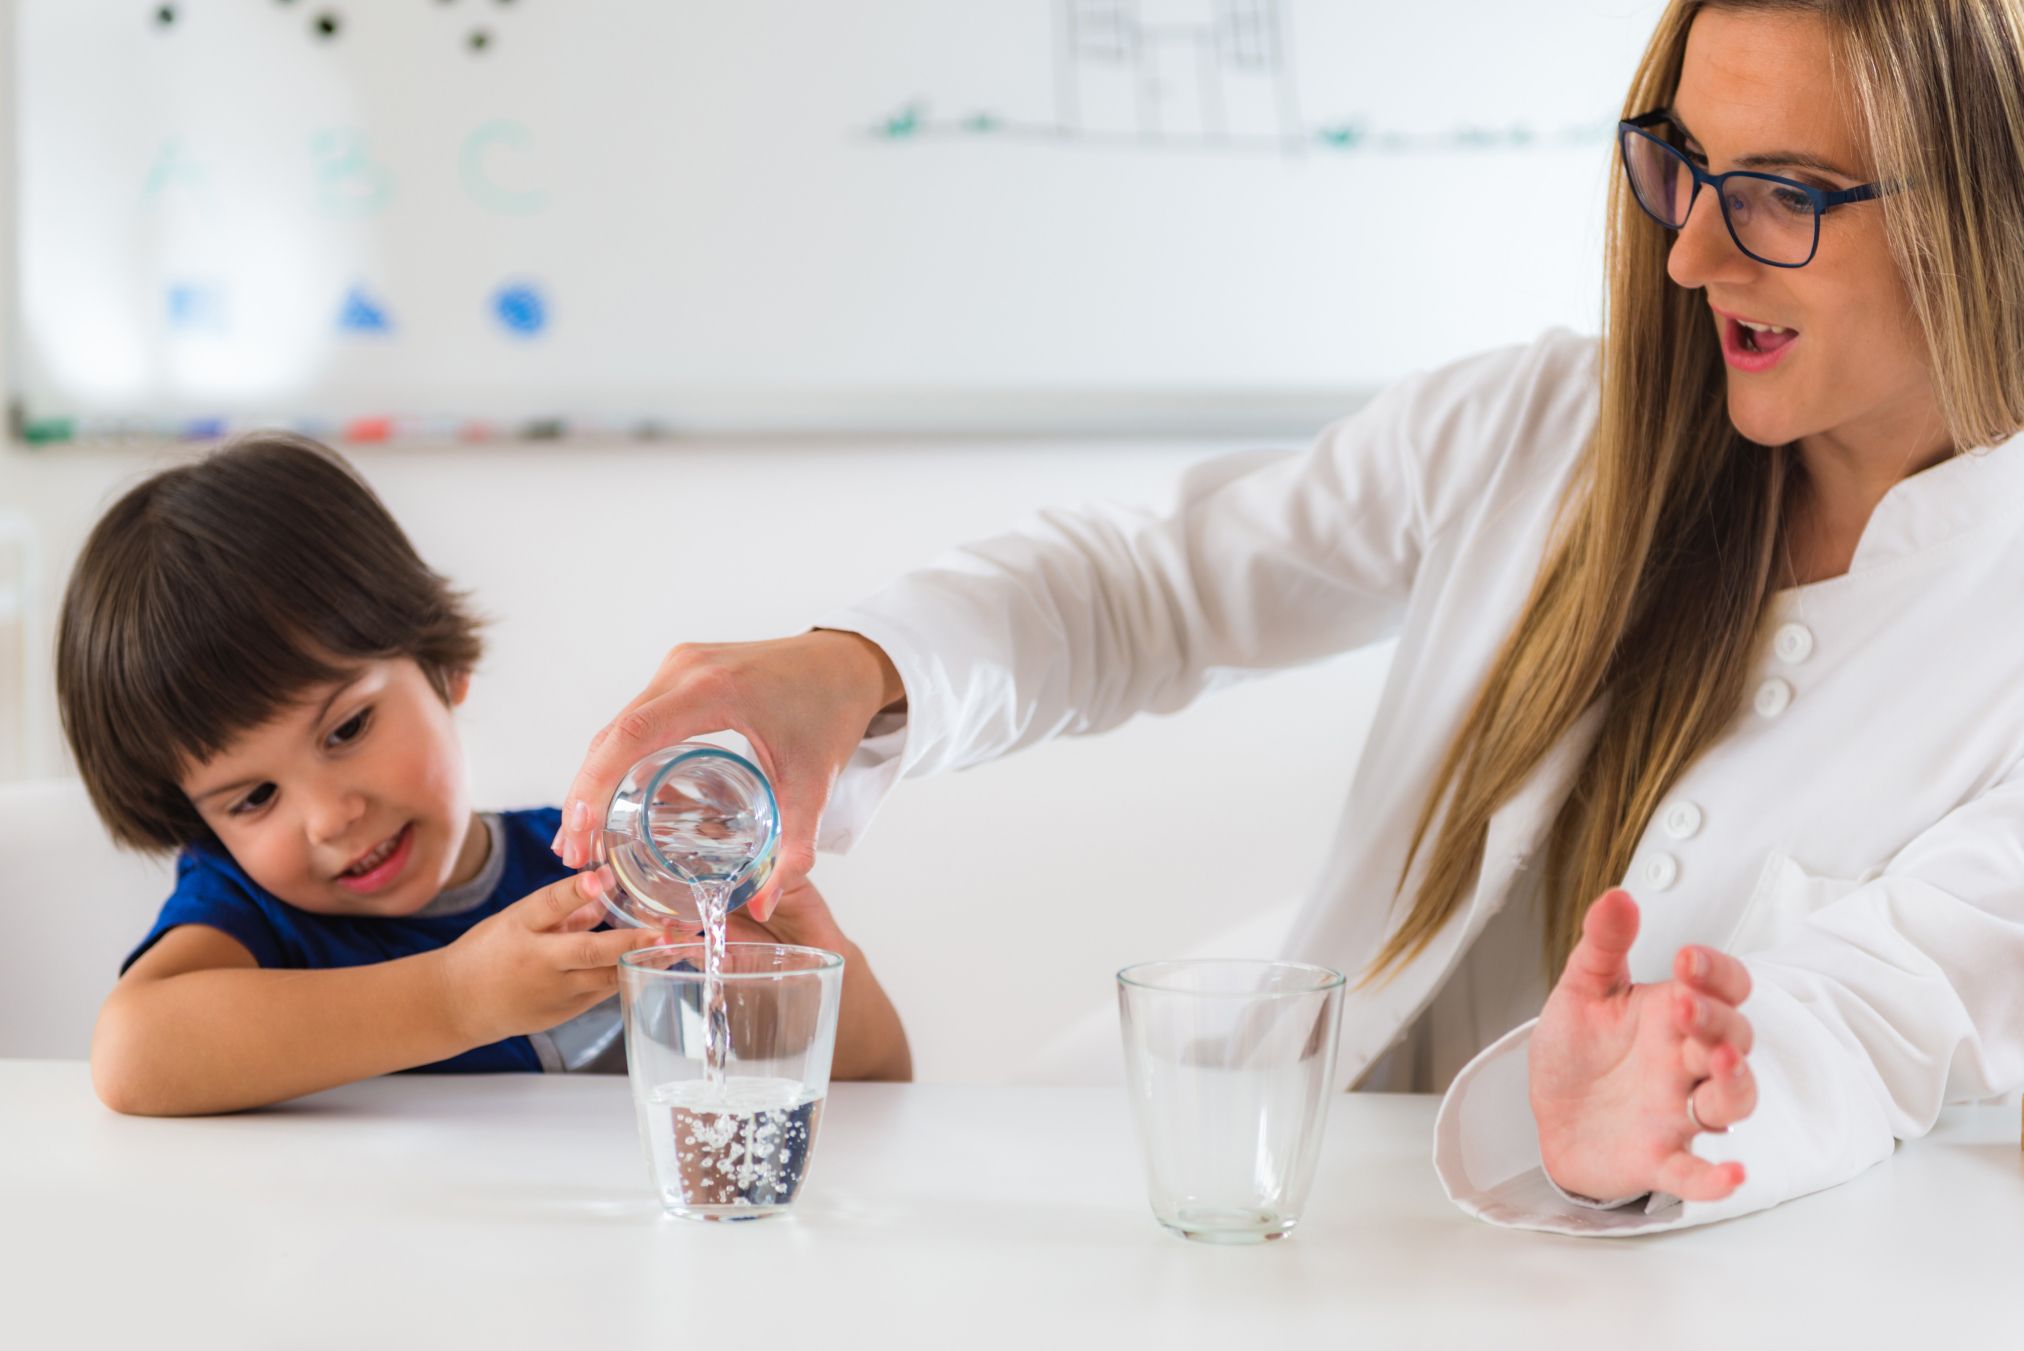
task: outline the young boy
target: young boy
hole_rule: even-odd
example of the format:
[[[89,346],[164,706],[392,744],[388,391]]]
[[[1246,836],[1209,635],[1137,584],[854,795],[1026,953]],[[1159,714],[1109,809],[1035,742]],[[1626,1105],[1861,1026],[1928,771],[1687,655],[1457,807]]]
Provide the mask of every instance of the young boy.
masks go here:
[[[120,1112],[184,1115],[255,1107],[389,1071],[623,1070],[614,963],[624,951],[663,940],[650,930],[597,930],[608,872],[573,874],[551,853],[558,811],[472,812],[452,711],[464,699],[481,644],[463,597],[425,566],[376,496],[332,453],[308,439],[273,433],[241,440],[194,464],[159,473],[125,495],[95,527],[70,578],[58,635],[58,687],[64,729],[97,810],[116,842],[141,849],[181,849],[176,887],[101,1010],[91,1051],[94,1082],[103,1101]],[[907,1040],[892,1005],[815,890],[787,893],[765,925],[737,915],[744,936],[832,948],[848,958],[834,1066],[837,1078],[908,1076]]]

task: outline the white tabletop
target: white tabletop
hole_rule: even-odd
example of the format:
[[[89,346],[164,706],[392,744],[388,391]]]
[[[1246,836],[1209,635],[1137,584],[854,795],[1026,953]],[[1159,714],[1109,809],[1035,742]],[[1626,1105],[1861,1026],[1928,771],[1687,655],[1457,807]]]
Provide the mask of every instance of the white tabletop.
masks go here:
[[[0,1060],[0,1342],[19,1347],[543,1347],[814,1346],[1262,1346],[1275,1339],[1315,1346],[1912,1346],[2014,1344],[2024,1325],[2024,1164],[2013,1114],[1996,1108],[1952,1109],[1937,1132],[1851,1184],[1743,1220],[1635,1240],[1578,1239],[1493,1229],[1445,1201],[1428,1161],[1433,1098],[1353,1094],[1336,1100],[1308,1217],[1288,1240],[1252,1248],[1203,1247],[1166,1234],[1149,1215],[1122,1089],[836,1085],[824,1116],[811,1177],[792,1216],[732,1226],[666,1219],[650,1193],[623,1078],[394,1076],[256,1114],[196,1120],[122,1119],[97,1105],[82,1063]]]

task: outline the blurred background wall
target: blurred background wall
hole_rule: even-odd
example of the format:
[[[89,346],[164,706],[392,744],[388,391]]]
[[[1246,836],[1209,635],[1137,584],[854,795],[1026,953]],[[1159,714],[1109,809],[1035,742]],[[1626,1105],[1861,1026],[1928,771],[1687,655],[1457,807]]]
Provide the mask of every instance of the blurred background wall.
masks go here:
[[[1199,372],[1106,395],[1135,376],[1128,335],[1092,338],[1118,305],[1090,303],[1116,267],[1053,259],[1048,276],[1072,307],[1040,314],[1025,379],[1088,369],[1095,392],[1057,378],[1047,405],[952,367],[916,402],[888,385],[828,421],[806,386],[744,390],[711,428],[643,443],[551,427],[547,439],[465,443],[448,421],[392,444],[343,445],[434,566],[471,591],[490,620],[487,657],[460,720],[478,801],[498,806],[556,801],[593,732],[634,694],[674,642],[780,636],[957,541],[1002,529],[1039,506],[1158,501],[1191,460],[1236,448],[1296,447],[1387,376],[1568,321],[1592,329],[1593,287],[1565,261],[1591,257],[1615,95],[1655,7],[1567,0],[1533,11],[1473,1],[1401,11],[1285,2],[1310,13],[1304,111],[1238,80],[1221,87],[1272,134],[1297,137],[1301,154],[1244,161],[1255,184],[1318,175],[1312,155],[1365,151],[1374,189],[1286,234],[1298,206],[1216,189],[1215,228],[1233,255],[1316,247],[1340,262],[1288,277],[1285,295],[1170,273],[1168,303],[1127,316],[1149,342],[1190,325],[1252,384],[1203,387]],[[824,861],[817,877],[908,1015],[920,1074],[929,1079],[1090,1078],[1114,1071],[1112,972],[1129,961],[1198,951],[1271,952],[1333,829],[1386,668],[1384,646],[1227,690],[1189,710],[937,781],[903,784],[853,854]],[[78,12],[39,0],[8,0],[0,15],[14,68],[0,207],[8,306],[0,366],[18,433],[0,446],[0,780],[58,780],[70,774],[54,713],[50,645],[62,585],[87,530],[112,498],[147,472],[203,451],[207,436],[21,437],[62,374],[43,349],[23,351],[23,310],[48,334],[94,285],[32,268],[19,225],[89,237],[104,213],[27,211],[16,184],[90,176],[137,137],[150,184],[182,171],[168,107],[111,90],[101,101],[113,130],[75,115],[32,143],[81,146],[74,165],[22,164],[23,103],[62,100],[18,41],[29,4],[58,29]],[[1181,88],[1146,45],[1136,73],[1088,76],[1071,111],[1082,131],[1077,183],[1097,164],[1156,166],[1146,192],[1192,193],[1186,166],[1217,172],[1232,123],[1210,121],[1197,84],[1163,121],[1147,122],[1146,89]],[[591,334],[551,361],[519,355],[491,369],[474,346],[458,370],[459,398],[511,400],[512,385],[638,358],[623,333]],[[303,7],[95,4],[93,22],[164,26],[145,40],[197,42],[208,23],[316,23]],[[110,986],[109,955],[0,951],[0,976],[24,999],[48,984]],[[611,0],[580,7],[522,5],[578,81],[595,78],[590,42]],[[796,313],[879,317],[888,307],[864,277],[833,266],[797,283]],[[105,857],[93,823],[43,847],[76,851],[63,897],[0,893],[0,907],[90,906]],[[1081,21],[1084,41],[1121,40],[1135,7],[1001,0],[990,10],[1036,25]],[[1493,126],[1452,111],[1485,91],[1473,68],[1554,96]],[[778,88],[830,88],[850,61],[787,42]],[[955,303],[935,325],[908,330],[923,361],[993,318]],[[384,71],[356,84],[359,121],[420,116]],[[951,105],[907,100],[897,77],[883,136],[926,135]],[[487,7],[417,4],[448,41],[473,54]],[[352,364],[300,400],[344,424],[329,400],[394,377]],[[1356,25],[1425,24],[1445,34],[1435,50],[1389,52]],[[1270,5],[1180,5],[1169,18],[1200,36]],[[1236,833],[1275,841],[1232,873],[1201,842]],[[453,271],[462,246],[417,227],[388,237]],[[849,331],[782,370],[856,369]],[[600,255],[583,221],[539,243],[577,266]],[[898,29],[870,34],[860,64],[890,73],[909,41]],[[602,163],[590,146],[549,146],[545,163],[566,182]],[[970,170],[909,188],[930,203],[986,187]],[[712,282],[715,304],[785,305],[769,288]],[[206,321],[202,310],[160,309],[153,289],[135,303],[150,324]],[[166,416],[191,417],[195,395],[165,386],[149,394]],[[485,38],[503,60],[522,20],[502,9]],[[218,108],[225,125],[260,126],[260,99]],[[1305,335],[1353,334],[1338,370]],[[324,8],[360,30],[385,5]],[[1392,102],[1342,95],[1381,75]],[[667,6],[706,27],[724,6]],[[973,111],[946,135],[998,133]],[[1583,120],[1570,124],[1565,91],[1578,76]],[[418,341],[407,353],[426,372],[442,354]],[[709,389],[671,374],[669,385],[708,402]],[[1548,165],[1565,191],[1527,189]],[[82,1054],[81,1027],[47,1053]],[[140,61],[126,31],[105,52]],[[944,430],[903,426],[915,406]],[[93,346],[64,348],[89,376]],[[747,165],[754,192],[778,166]],[[105,256],[143,257],[116,237]],[[766,360],[748,336],[739,360]],[[1261,357],[1257,333],[1285,343]],[[707,195],[680,213],[708,217]]]

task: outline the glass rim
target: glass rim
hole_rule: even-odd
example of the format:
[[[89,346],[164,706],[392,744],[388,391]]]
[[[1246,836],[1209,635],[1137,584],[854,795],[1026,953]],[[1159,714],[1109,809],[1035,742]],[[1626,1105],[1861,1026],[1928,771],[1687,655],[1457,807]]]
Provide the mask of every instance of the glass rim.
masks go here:
[[[725,952],[761,949],[777,953],[810,954],[819,960],[805,967],[759,971],[724,971],[718,975],[723,982],[762,981],[821,975],[842,969],[847,962],[842,955],[831,950],[802,945],[759,942],[730,942],[725,944]],[[706,951],[707,945],[700,940],[632,949],[620,955],[618,965],[622,972],[631,971],[643,977],[665,977],[669,979],[703,981],[707,976],[700,966],[691,971],[677,971],[667,967],[649,966],[635,959],[652,954],[691,950],[700,954]]]
[[[1325,993],[1345,986],[1347,977],[1339,970],[1318,964],[1285,959],[1259,958],[1184,958],[1145,961],[1130,964],[1117,970],[1115,979],[1120,986],[1160,993],[1212,998],[1259,999],[1289,998]],[[1298,989],[1237,991],[1191,989],[1135,977],[1134,973],[1157,967],[1193,969],[1246,967],[1274,968],[1302,972],[1326,978]]]
[[[649,814],[660,789],[677,767],[694,759],[723,758],[750,772],[758,782],[767,802],[771,821],[766,846],[734,874],[717,874],[705,879],[695,877],[666,857],[650,830],[641,831],[652,856],[664,867],[679,877],[692,881],[704,880],[723,881],[735,884],[755,869],[759,861],[769,855],[777,845],[780,829],[780,813],[777,797],[765,772],[751,759],[727,748],[703,741],[670,758],[655,774],[644,790],[640,809],[643,817]]]

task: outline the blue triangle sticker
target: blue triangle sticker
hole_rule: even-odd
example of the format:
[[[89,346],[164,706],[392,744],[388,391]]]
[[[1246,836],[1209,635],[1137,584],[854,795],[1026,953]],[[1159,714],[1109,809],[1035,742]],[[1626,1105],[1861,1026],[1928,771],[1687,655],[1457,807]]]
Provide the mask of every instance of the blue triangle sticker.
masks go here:
[[[392,330],[384,308],[368,295],[362,286],[354,286],[346,295],[338,319],[339,329],[360,333],[386,333]]]

